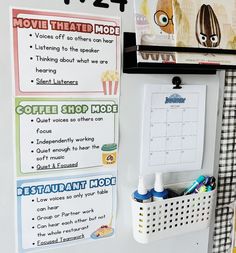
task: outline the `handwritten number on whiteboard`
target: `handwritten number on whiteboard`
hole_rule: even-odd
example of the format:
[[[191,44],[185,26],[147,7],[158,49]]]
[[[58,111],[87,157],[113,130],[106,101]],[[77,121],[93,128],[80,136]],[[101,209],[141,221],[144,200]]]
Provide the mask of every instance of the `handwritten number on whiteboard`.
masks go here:
[[[108,8],[109,8],[109,4],[103,2],[103,0],[95,0],[93,4],[95,7]]]
[[[68,5],[70,4],[70,0],[64,0],[64,2],[67,6]],[[84,0],[80,0],[81,3],[84,3],[86,1]]]
[[[94,0],[93,4],[95,7],[104,8],[109,8],[109,4],[104,2],[106,0]],[[125,11],[125,5],[129,2],[126,0],[110,0],[111,3],[116,3],[120,4],[120,11],[123,12]],[[69,5],[71,1],[72,0],[64,0],[64,3],[67,5]],[[87,0],[78,0],[82,3],[83,3]]]
[[[124,12],[125,8],[125,5],[129,2],[126,0],[109,0],[113,3],[117,3],[120,4],[120,11],[123,12]]]

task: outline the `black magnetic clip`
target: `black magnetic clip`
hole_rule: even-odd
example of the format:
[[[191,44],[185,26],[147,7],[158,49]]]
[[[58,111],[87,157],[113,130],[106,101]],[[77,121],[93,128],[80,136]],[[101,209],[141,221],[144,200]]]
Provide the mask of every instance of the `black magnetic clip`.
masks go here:
[[[181,78],[177,76],[175,76],[174,78],[173,76],[172,83],[174,85],[173,89],[182,89],[182,85],[181,87],[182,83]]]

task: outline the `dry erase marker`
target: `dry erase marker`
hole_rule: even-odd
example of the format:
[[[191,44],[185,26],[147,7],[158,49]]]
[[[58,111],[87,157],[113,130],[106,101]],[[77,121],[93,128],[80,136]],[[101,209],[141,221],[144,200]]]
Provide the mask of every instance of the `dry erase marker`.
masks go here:
[[[155,183],[154,187],[151,191],[151,192],[153,196],[153,201],[157,201],[161,199],[165,199],[168,198],[168,191],[164,189],[163,184],[162,173],[156,173],[155,176]]]
[[[145,203],[152,202],[152,195],[150,191],[149,192],[145,186],[144,182],[143,177],[140,176],[139,179],[138,189],[134,192],[133,196],[136,201],[141,203]]]
[[[194,189],[194,193],[205,192],[209,191],[207,190],[207,186],[203,183],[205,182],[198,184],[196,188]]]
[[[193,193],[197,186],[203,182],[204,182],[205,178],[205,176],[199,176],[194,182],[191,186],[184,191],[183,195],[185,195]]]
[[[212,188],[213,191],[216,187],[216,181],[215,177],[210,177],[210,181],[209,184]]]

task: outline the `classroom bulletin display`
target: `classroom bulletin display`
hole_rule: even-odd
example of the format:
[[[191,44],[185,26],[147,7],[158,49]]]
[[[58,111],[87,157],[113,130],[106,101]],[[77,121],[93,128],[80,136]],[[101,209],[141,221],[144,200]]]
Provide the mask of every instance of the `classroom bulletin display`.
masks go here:
[[[115,233],[116,197],[118,142],[119,102],[120,78],[120,41],[121,27],[119,18],[47,11],[12,8],[11,13],[14,90],[15,132],[15,161],[16,181],[18,252],[32,252],[36,250],[98,240],[112,237]]]

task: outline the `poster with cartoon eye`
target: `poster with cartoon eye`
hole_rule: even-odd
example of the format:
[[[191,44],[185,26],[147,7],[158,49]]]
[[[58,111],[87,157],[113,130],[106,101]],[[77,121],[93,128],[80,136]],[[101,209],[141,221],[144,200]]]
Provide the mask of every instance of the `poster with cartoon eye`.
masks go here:
[[[161,46],[175,46],[174,24],[173,5],[173,0],[134,0],[135,6],[135,20],[136,38],[136,42],[138,45]],[[143,53],[138,53],[137,57],[139,62],[166,62],[164,63],[172,62],[172,63],[176,61],[175,53],[171,52],[141,52]]]
[[[176,38],[176,45],[183,47],[191,47],[213,49],[236,49],[236,24],[234,14],[236,11],[236,0],[230,0],[223,3],[221,0],[203,0],[199,1],[191,0],[173,0],[174,21],[175,25],[174,27]],[[177,53],[177,62],[182,63],[209,63],[228,65],[236,63],[236,57],[232,55],[202,54]]]

